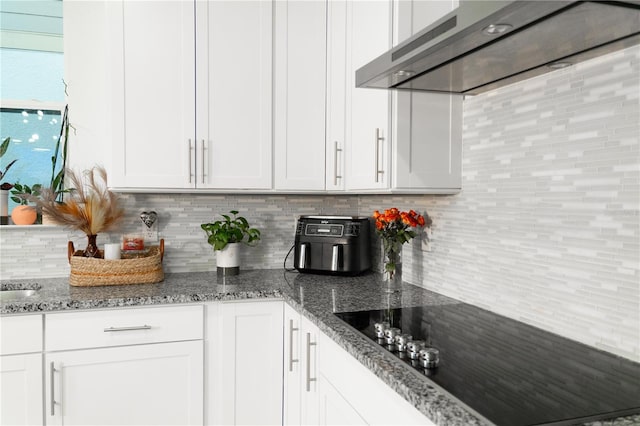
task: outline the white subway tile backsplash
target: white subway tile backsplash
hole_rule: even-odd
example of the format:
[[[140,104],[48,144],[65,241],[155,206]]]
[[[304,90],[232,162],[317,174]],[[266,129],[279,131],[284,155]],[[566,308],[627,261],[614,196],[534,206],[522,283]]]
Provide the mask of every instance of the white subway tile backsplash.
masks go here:
[[[632,48],[464,101],[463,192],[444,203],[438,196],[415,200],[432,215],[437,239],[432,242],[432,253],[420,253],[405,249],[405,258],[412,260],[405,270],[412,282],[635,360],[640,359],[640,103],[640,47]],[[521,132],[532,119],[536,121],[534,134]],[[472,215],[474,220],[463,220],[462,215]]]

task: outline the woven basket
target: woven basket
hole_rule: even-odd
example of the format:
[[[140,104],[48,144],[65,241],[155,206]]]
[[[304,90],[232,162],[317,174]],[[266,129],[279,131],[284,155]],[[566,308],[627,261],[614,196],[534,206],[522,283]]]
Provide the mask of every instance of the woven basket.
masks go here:
[[[95,286],[141,284],[149,284],[161,282],[164,278],[162,263],[164,252],[164,240],[160,240],[160,246],[152,246],[145,254],[129,254],[123,253],[122,258],[118,260],[107,260],[99,258],[84,258],[82,250],[75,251],[73,243],[69,240],[68,247],[68,257],[71,269],[69,282],[71,286]]]

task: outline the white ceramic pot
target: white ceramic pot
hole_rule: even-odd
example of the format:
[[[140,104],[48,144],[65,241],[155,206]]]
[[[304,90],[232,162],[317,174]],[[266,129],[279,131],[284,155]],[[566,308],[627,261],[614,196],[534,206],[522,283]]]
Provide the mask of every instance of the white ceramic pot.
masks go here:
[[[228,243],[223,250],[215,251],[216,255],[217,273],[219,275],[227,276],[232,275],[239,275],[240,257],[240,251],[241,243]]]

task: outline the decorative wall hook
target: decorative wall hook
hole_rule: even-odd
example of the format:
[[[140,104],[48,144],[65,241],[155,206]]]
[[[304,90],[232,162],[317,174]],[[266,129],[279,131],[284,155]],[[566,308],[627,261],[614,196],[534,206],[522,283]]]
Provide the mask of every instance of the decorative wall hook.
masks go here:
[[[145,211],[140,214],[140,217],[143,222],[146,226],[146,227],[150,229],[156,221],[157,219],[157,213],[154,211],[147,212]]]

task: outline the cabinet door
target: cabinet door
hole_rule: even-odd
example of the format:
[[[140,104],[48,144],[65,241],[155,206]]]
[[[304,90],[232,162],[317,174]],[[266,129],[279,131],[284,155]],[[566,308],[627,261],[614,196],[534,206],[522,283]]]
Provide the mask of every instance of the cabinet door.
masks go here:
[[[181,342],[50,353],[46,355],[46,423],[58,425],[79,425],[98,424],[121,425],[195,425],[203,423],[203,354],[202,341]]]
[[[392,424],[433,426],[432,422],[353,357],[330,338],[324,334],[319,335],[319,354],[321,361],[319,373],[320,377],[319,390],[320,394],[321,420],[322,424],[350,423],[355,424],[387,425]]]
[[[0,357],[0,425],[43,425],[43,411],[42,354],[29,354],[27,355],[9,355]]]
[[[274,164],[275,190],[325,190],[325,130],[326,68],[327,2],[315,0],[307,1],[277,1],[275,7],[275,148]]]
[[[301,409],[301,424],[316,425],[320,422],[319,389],[318,377],[320,372],[319,344],[318,341],[320,332],[316,326],[303,316],[301,316],[301,345],[302,358]]]
[[[196,57],[197,88],[196,97],[197,148],[196,163],[197,187],[229,189],[272,189],[272,39],[273,5],[271,1],[221,1],[216,0],[196,3],[197,52]]]
[[[113,95],[111,80],[114,76],[114,64],[111,53],[116,46],[112,44],[114,38],[122,40],[122,34],[110,35],[110,20],[105,18],[108,7],[115,6],[108,0],[98,1],[69,1],[63,2],[64,79],[66,84],[67,103],[70,107],[70,117],[74,128],[67,141],[67,167],[76,170],[89,169],[97,163],[103,165],[109,173],[109,184],[113,184],[115,175],[112,170],[113,143],[119,143],[114,134],[114,120],[110,119],[112,111],[111,102]],[[117,126],[121,129],[117,137],[121,138],[123,117],[118,117]],[[117,61],[122,66],[122,59]],[[122,114],[122,109],[117,113]],[[122,68],[118,72],[122,74]]]
[[[386,90],[355,88],[355,71],[359,68],[388,50],[391,46],[391,3],[387,1],[346,1],[347,26],[346,41],[346,68],[347,72],[346,109],[346,131],[347,145],[346,150],[345,185],[348,190],[389,188],[389,157],[390,141],[389,137],[390,121],[389,107],[390,103],[390,92]]]
[[[121,1],[108,2],[109,15],[112,92],[113,146],[113,162],[109,185],[117,187],[171,188],[187,188],[195,186],[195,69],[194,2],[184,1]]]
[[[394,136],[395,146],[392,167],[393,172],[392,187],[399,189],[427,189],[431,192],[450,193],[458,192],[461,187],[462,104],[462,95],[397,91],[393,94],[395,105]],[[418,0],[396,0],[394,38],[396,43],[400,42],[446,15],[457,6],[457,1],[447,0],[430,1]]]
[[[319,409],[320,415],[318,424],[323,425],[364,425],[368,424],[360,415],[357,411],[322,374],[320,374],[318,386],[319,390]],[[380,407],[381,410],[385,410],[387,407]]]
[[[217,363],[211,373],[209,387],[213,386],[213,397],[209,402],[216,405],[208,408],[213,418],[209,420],[216,424],[282,424],[282,396],[283,302],[259,301],[261,302],[235,302],[219,304],[220,313],[217,330],[210,330],[207,338],[218,352]]]
[[[302,365],[301,358],[301,333],[300,314],[287,304],[284,304],[284,363],[283,368],[284,372],[283,413],[283,425],[301,425],[301,420]]]
[[[326,179],[325,186],[327,190],[345,190],[345,156],[347,143],[346,112],[346,92],[351,89],[348,85],[350,81],[346,55],[347,49],[346,43],[347,37],[347,2],[335,0],[328,3],[328,22],[329,30],[327,36],[327,95],[326,129],[327,133],[326,144]]]

